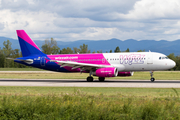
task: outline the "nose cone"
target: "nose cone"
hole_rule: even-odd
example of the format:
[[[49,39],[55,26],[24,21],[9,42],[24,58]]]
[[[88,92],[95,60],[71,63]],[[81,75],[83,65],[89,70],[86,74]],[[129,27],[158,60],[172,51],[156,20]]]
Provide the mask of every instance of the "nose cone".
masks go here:
[[[176,64],[172,59],[169,64],[169,67],[172,68],[176,66]]]

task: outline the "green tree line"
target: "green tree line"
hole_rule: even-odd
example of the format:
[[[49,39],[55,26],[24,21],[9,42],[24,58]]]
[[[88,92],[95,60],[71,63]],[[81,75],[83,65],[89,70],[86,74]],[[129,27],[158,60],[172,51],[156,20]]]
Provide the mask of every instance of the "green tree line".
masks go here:
[[[11,46],[13,44],[8,40],[6,41],[4,41],[3,44],[4,47],[2,48],[0,48],[0,68],[24,68],[29,67],[21,64],[19,64],[14,62],[14,61],[6,59],[7,58],[15,58],[22,57],[22,55],[19,49],[15,49],[13,50]]]
[[[88,48],[88,45],[84,44],[79,46],[79,48],[75,47],[74,46],[72,50],[70,47],[69,47],[61,49],[58,46],[56,40],[55,41],[52,37],[50,40],[46,39],[41,47],[43,53],[48,54],[72,54],[89,53],[102,53],[102,50],[96,51],[91,52]],[[25,68],[29,66],[27,66],[16,63],[12,60],[5,59],[8,58],[15,58],[22,57],[22,55],[19,49],[12,49],[11,45],[13,44],[8,40],[3,42],[3,48],[0,48],[0,68]],[[176,66],[172,69],[170,70],[180,70],[180,56],[175,56],[174,53],[171,53],[168,57],[176,62]],[[109,53],[115,52],[113,53],[122,52],[130,52],[129,48],[128,47],[125,51],[121,51],[118,45],[114,50],[115,51],[111,50],[110,49]],[[143,52],[146,50],[139,50],[136,52]],[[108,53],[108,51],[105,52]]]

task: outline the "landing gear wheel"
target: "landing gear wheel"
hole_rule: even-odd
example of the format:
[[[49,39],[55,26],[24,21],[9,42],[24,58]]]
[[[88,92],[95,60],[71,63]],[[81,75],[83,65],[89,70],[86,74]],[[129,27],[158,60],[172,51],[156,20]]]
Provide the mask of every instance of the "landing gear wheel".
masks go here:
[[[150,78],[151,82],[154,82],[155,78],[151,78],[151,80]]]
[[[89,76],[88,78],[87,76],[87,82],[93,82],[93,77]]]
[[[105,78],[106,77],[100,77],[98,78],[100,82],[104,82]]]
[[[150,78],[151,82],[153,82],[155,81],[155,78],[153,76],[153,71],[150,71],[151,80]]]

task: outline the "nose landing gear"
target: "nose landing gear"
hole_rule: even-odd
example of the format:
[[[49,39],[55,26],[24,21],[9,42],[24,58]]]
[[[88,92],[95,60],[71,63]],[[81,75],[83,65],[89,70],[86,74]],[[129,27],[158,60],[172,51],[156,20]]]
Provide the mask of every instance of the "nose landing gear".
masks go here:
[[[155,78],[153,76],[153,71],[150,71],[151,80],[150,78],[151,82],[153,82],[155,81]]]

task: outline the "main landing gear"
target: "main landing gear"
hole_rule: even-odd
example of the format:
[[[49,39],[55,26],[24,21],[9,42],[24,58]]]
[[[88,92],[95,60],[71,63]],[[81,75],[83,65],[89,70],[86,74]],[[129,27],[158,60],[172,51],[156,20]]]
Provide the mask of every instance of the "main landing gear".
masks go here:
[[[87,82],[93,82],[93,78],[94,77],[91,76],[87,77]]]
[[[92,69],[89,74],[89,77],[87,77],[87,82],[93,82],[93,77],[91,76],[92,74]]]
[[[94,77],[91,76],[87,77],[87,82],[93,82],[93,78]],[[99,82],[104,82],[105,81],[105,77],[100,77],[98,78]]]
[[[100,77],[98,78],[100,82],[104,82],[105,78],[106,77]]]
[[[90,71],[89,76],[88,78],[87,76],[87,82],[93,82],[93,77],[90,75],[92,75],[92,71]],[[105,77],[100,77],[97,79],[101,82],[104,82],[105,81]]]
[[[153,71],[150,71],[151,80],[150,78],[151,82],[153,82],[155,81],[155,78],[153,76]]]

